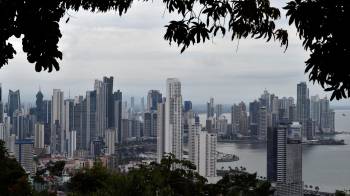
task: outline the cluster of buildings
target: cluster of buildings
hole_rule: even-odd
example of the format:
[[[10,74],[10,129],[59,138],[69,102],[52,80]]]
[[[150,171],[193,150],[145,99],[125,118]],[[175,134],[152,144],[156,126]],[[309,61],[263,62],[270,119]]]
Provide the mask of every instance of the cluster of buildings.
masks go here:
[[[92,160],[96,157],[104,158],[108,157],[106,164],[114,166],[118,158],[117,147],[129,142],[141,140],[157,140],[156,148],[157,152],[154,158],[160,160],[165,153],[172,153],[179,159],[183,159],[184,152],[183,145],[184,127],[191,136],[190,145],[194,148],[188,149],[191,158],[203,176],[216,176],[216,134],[210,130],[202,130],[199,120],[192,111],[192,104],[189,100],[183,104],[181,92],[181,84],[179,80],[174,78],[166,79],[166,94],[165,98],[158,90],[149,90],[147,97],[147,104],[142,97],[138,108],[135,104],[135,99],[131,96],[130,105],[122,99],[122,91],[113,91],[113,77],[105,77],[101,80],[95,80],[93,90],[87,90],[85,96],[77,96],[73,98],[66,98],[63,91],[59,89],[53,89],[52,96],[46,100],[40,89],[36,96],[35,106],[27,108],[21,104],[20,91],[9,91],[7,104],[0,99],[0,139],[4,140],[9,151],[14,154],[23,167],[28,173],[35,174],[37,165],[33,164],[33,156],[43,154],[64,158],[69,162],[73,159]]]
[[[192,103],[189,101],[182,102],[181,83],[177,78],[169,78],[166,82],[166,95],[158,105],[157,110],[157,161],[160,161],[163,155],[167,153],[171,153],[175,155],[176,158],[182,160],[184,157],[184,145],[187,143],[188,149],[188,159],[194,163],[199,174],[208,178],[216,176],[216,171],[217,153],[216,149],[217,141],[217,135],[216,131],[202,127],[199,121],[199,117],[192,110]],[[186,133],[188,138],[186,143],[184,141],[184,133]]]
[[[247,105],[243,102],[231,105],[231,115],[230,124],[224,113],[224,108],[222,104],[215,105],[212,97],[208,103],[205,123],[201,124],[198,114],[193,111],[191,101],[184,101],[181,92],[181,82],[175,78],[167,78],[166,83],[166,93],[164,97],[159,90],[149,90],[146,103],[143,97],[137,107],[133,96],[129,104],[124,100],[120,90],[114,91],[113,82],[113,77],[105,77],[101,80],[95,80],[93,90],[86,91],[86,96],[77,96],[73,99],[64,97],[64,92],[59,89],[53,89],[52,96],[45,100],[41,90],[36,95],[35,107],[24,108],[21,103],[20,91],[9,90],[7,104],[2,99],[2,89],[0,83],[0,139],[5,141],[7,148],[16,158],[28,173],[34,174],[37,167],[33,163],[33,156],[44,153],[50,157],[58,157],[67,161],[72,169],[91,165],[93,159],[98,156],[106,166],[113,168],[118,167],[118,148],[129,142],[137,141],[141,138],[156,143],[154,160],[160,161],[165,154],[170,153],[180,160],[185,159],[189,160],[195,164],[198,172],[203,176],[210,178],[216,176],[217,150],[217,138],[245,138],[263,141],[267,142],[267,179],[274,183],[278,195],[301,195],[303,187],[302,176],[302,140],[314,140],[317,133],[334,133],[334,111],[329,108],[329,99],[316,96],[309,97],[309,91],[305,82],[298,83],[296,100],[292,97],[279,97],[265,90],[259,99],[252,101]]]
[[[296,102],[293,97],[284,97],[280,98],[274,94],[270,93],[266,90],[263,93],[258,99],[251,102],[247,105],[243,102],[231,105],[231,124],[229,121],[223,114],[223,105],[221,104],[214,105],[214,100],[212,97],[207,104],[207,117],[206,126],[217,130],[219,137],[226,138],[250,138],[265,141],[267,140],[267,134],[269,129],[278,128],[278,124],[286,124],[294,122],[299,122],[302,127],[302,136],[303,140],[314,140],[317,134],[330,134],[335,133],[334,112],[329,105],[329,101],[327,97],[321,98],[317,95],[309,97],[309,91],[305,82],[302,82],[297,85],[297,97]]]

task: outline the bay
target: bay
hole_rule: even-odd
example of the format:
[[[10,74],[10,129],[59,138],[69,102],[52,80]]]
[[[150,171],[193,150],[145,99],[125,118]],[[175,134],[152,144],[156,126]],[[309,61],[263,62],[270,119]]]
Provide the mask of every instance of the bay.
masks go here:
[[[347,145],[334,146],[336,145],[303,146],[303,180],[306,185],[319,186],[321,191],[333,192],[336,190],[350,189],[350,134],[340,134],[335,136],[335,139],[344,139]],[[218,143],[217,150],[221,152],[235,154],[239,156],[240,160],[232,163],[217,163],[217,169],[232,167],[232,168],[241,166],[246,168],[250,172],[256,172],[260,176],[266,176],[266,144],[250,144],[228,143]],[[350,133],[350,110],[335,110],[335,125],[336,131],[342,131]],[[206,114],[200,114],[201,123],[205,122]],[[226,113],[225,115],[229,122],[230,120],[230,114]]]

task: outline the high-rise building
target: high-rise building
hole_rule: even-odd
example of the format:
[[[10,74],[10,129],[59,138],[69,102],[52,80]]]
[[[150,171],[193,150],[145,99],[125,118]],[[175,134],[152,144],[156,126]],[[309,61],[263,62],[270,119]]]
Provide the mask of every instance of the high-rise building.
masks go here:
[[[106,150],[105,154],[107,155],[111,155],[115,154],[115,153],[116,131],[115,129],[107,129],[106,134],[105,140]]]
[[[116,140],[119,144],[120,143],[122,142],[121,138],[122,130],[122,122],[121,124],[122,118],[122,112],[123,114],[122,107],[122,93],[119,89],[117,92],[114,92],[114,127],[115,127],[117,132],[116,133]]]
[[[50,145],[51,139],[51,119],[52,111],[51,113],[52,107],[52,101],[50,100],[44,100],[43,103],[43,121],[45,129],[44,132],[44,142],[46,145]]]
[[[216,116],[217,118],[221,116],[223,113],[223,105],[221,104],[217,104],[216,107]]]
[[[143,132],[143,136],[146,137],[156,137],[157,133],[157,113],[153,112],[145,112],[144,115]]]
[[[26,138],[29,136],[28,133],[28,119],[25,117],[27,117],[22,110],[17,110],[13,113],[12,122],[12,129],[14,134],[15,132],[17,139],[21,140]]]
[[[256,100],[250,103],[249,104],[249,123],[250,135],[253,137],[257,138],[258,136],[258,129],[259,117],[259,113],[260,103]]]
[[[147,100],[147,111],[157,111],[157,107],[158,103],[161,103],[162,101],[162,94],[157,90],[150,90],[148,91]]]
[[[189,118],[188,122],[189,126],[188,135],[188,148],[189,160],[196,165],[197,170],[198,172],[199,158],[199,134],[201,131],[201,125],[198,123],[196,123],[194,118]]]
[[[132,96],[130,99],[130,107],[133,112],[135,108],[135,97]]]
[[[70,132],[73,128],[74,122],[74,100],[72,99],[66,99],[68,100],[64,100],[64,119],[63,123],[64,135],[64,152],[68,152],[69,144]]]
[[[73,125],[72,130],[73,128],[76,132],[76,146],[78,150],[88,150],[90,146],[89,137],[86,130],[87,128],[87,103],[86,99],[83,99],[83,96],[78,96],[80,97],[76,97],[76,98],[73,109]]]
[[[302,127],[302,133],[303,137],[306,137],[307,129],[307,121],[310,117],[310,107],[309,90],[307,87],[306,82],[300,82],[297,86],[297,111],[296,115],[297,121],[301,123]]]
[[[158,107],[157,112],[157,162],[160,162],[165,152],[165,140],[166,140],[165,136],[166,126],[165,127],[166,121],[166,117],[165,119],[166,113],[166,101],[164,98],[163,102],[159,103],[158,102],[157,109]]]
[[[5,123],[0,123],[0,140],[3,140],[5,142],[6,146],[8,146],[10,134],[10,130]]]
[[[91,145],[91,143],[92,141],[96,139],[97,139],[97,132],[96,121],[97,117],[96,115],[96,111],[97,97],[95,89],[94,91],[87,91],[86,94],[86,136],[87,134],[86,140],[87,138],[86,143],[89,149]]]
[[[174,78],[168,78],[166,82],[166,98],[165,121],[165,153],[173,153],[177,159],[182,159],[182,127],[183,129],[182,106],[181,83],[178,79]]]
[[[258,129],[258,138],[261,140],[266,140],[267,132],[267,110],[265,106],[263,106],[259,108],[259,114],[258,117],[259,115],[258,127],[257,125]]]
[[[214,117],[214,99],[215,98],[211,97],[209,102],[207,102],[207,119]]]
[[[108,112],[107,107],[107,84],[102,81],[96,80],[95,79],[94,89],[96,92],[96,137],[100,137],[102,138],[104,137],[104,133],[107,128],[108,123],[107,116]]]
[[[239,131],[239,125],[240,113],[241,113],[240,109],[238,105],[234,104],[231,108],[231,114],[232,134],[237,134]]]
[[[44,122],[44,114],[43,110],[44,108],[43,95],[41,91],[40,89],[36,95],[36,111],[37,121],[40,122]]]
[[[70,137],[69,135],[69,140],[68,155],[69,157],[73,157],[74,155],[75,150],[77,149],[76,146],[76,132],[75,130],[71,130],[69,133]]]
[[[115,126],[114,121],[114,106],[113,83],[113,79],[114,79],[111,75],[108,79],[108,77],[103,77],[103,83],[105,87],[106,105],[106,117],[105,117],[107,122],[106,123],[106,127],[108,128],[112,128]]]
[[[18,90],[15,91],[9,90],[8,99],[8,116],[13,117],[13,113],[17,110],[20,109],[21,105],[20,98],[20,91]]]
[[[145,108],[145,102],[144,97],[141,97],[140,102],[140,111],[143,112],[144,112]]]
[[[190,112],[188,111],[192,110],[192,101],[184,101],[184,112]]]
[[[310,103],[310,118],[314,121],[316,122],[317,126],[318,127],[320,123],[321,114],[320,107],[320,100],[318,95],[314,95],[316,96],[311,96]]]
[[[281,123],[287,122],[291,122],[291,120],[289,116],[290,112],[289,110],[292,105],[294,105],[294,98],[292,97],[286,98],[288,97],[284,97],[280,99],[279,100],[279,113],[282,113],[278,115],[281,117],[279,119],[283,122]]]
[[[35,130],[34,139],[35,137],[34,143],[34,147],[37,148],[44,148],[44,124],[40,123],[35,123]]]
[[[61,153],[61,146],[62,142],[60,141],[64,138],[62,138],[62,134],[63,130],[58,120],[56,120],[54,124],[51,127],[51,135],[50,150],[52,154]]]
[[[65,141],[64,120],[64,92],[59,89],[53,89],[52,102],[52,107],[51,124],[52,128],[51,129],[51,138],[55,140],[54,142],[57,148],[59,145],[59,149],[53,149],[57,151],[54,152],[61,152],[61,153],[65,152]],[[55,133],[55,131],[59,131],[57,130],[61,131],[59,133]],[[57,141],[61,142],[59,144],[55,143],[55,142],[59,142]],[[51,139],[51,143],[53,142]]]
[[[216,150],[217,144],[217,134],[212,132],[204,131],[200,131],[198,137],[199,137],[198,148],[198,166],[197,164],[199,174],[203,176],[210,177],[215,177],[216,175],[217,152]]]
[[[267,152],[267,179],[271,182],[275,182],[277,186],[276,187],[276,196],[303,196],[302,167],[302,162],[301,125],[295,122],[289,126],[284,125],[280,125],[279,127],[269,131],[268,135]]]
[[[33,147],[34,143],[33,140],[29,139],[24,139],[22,140],[16,140],[15,145],[15,156],[17,161],[23,168],[26,172],[31,174],[32,175],[34,174],[33,155]]]
[[[215,119],[215,127],[217,131],[217,134],[220,136],[227,136],[228,134],[228,121],[225,116],[221,116]]]

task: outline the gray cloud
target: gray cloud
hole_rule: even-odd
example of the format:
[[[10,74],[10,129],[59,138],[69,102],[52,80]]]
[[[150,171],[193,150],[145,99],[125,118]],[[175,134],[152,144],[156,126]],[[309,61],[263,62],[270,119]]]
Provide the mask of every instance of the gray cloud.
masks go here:
[[[115,88],[123,91],[126,96],[145,96],[149,89],[159,89],[165,91],[165,79],[169,77],[178,77],[182,81],[184,99],[190,99],[199,104],[207,101],[213,95],[218,103],[230,103],[242,100],[249,101],[260,95],[265,88],[280,96],[296,96],[296,82],[308,80],[304,72],[304,62],[309,54],[304,51],[293,27],[288,27],[290,34],[290,46],[286,52],[276,43],[249,39],[232,42],[228,37],[223,38],[217,37],[212,41],[191,47],[181,55],[180,50],[176,45],[170,46],[163,38],[165,30],[164,25],[177,16],[165,14],[163,18],[164,4],[137,1],[125,16],[120,17],[114,12],[93,14],[88,12],[70,13],[72,16],[69,24],[61,23],[63,36],[60,47],[64,55],[59,72],[47,73],[36,73],[33,66],[26,61],[26,56],[21,51],[21,40],[11,40],[16,46],[18,54],[9,64],[0,70],[0,81],[3,85],[4,90],[11,89],[21,89],[23,100],[34,103],[34,96],[40,84],[46,98],[51,96],[53,88],[60,88],[64,90],[67,98],[70,90],[71,96],[84,95],[85,91],[93,88],[94,79],[99,79],[106,75],[115,77]],[[309,86],[312,94],[319,93],[324,94],[319,86]],[[286,20],[282,18],[280,24],[285,26]],[[277,0],[278,6],[282,5]],[[341,104],[348,103],[344,100]]]

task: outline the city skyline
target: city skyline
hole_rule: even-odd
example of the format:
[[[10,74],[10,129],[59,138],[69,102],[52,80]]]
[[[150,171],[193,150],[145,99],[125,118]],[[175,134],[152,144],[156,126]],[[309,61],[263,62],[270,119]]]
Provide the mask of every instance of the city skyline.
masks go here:
[[[261,89],[255,92],[256,96],[249,97],[245,96],[240,93],[238,97],[229,99],[233,101],[221,102],[220,99],[221,96],[216,94],[206,95],[205,97],[201,97],[199,101],[183,94],[183,101],[191,100],[194,106],[199,106],[203,109],[207,107],[207,102],[211,97],[215,98],[215,104],[221,104],[226,111],[232,104],[243,102],[248,103],[255,100],[266,90],[275,94],[281,98],[285,97],[286,98],[293,97],[296,101],[297,97],[297,90],[294,85],[300,82],[305,82],[309,89],[309,96],[319,96],[321,99],[326,97],[329,101],[330,106],[342,107],[346,107],[350,106],[350,103],[346,100],[336,100],[330,101],[330,95],[324,91],[320,91],[320,93],[313,93],[313,92],[307,82],[303,81],[295,81],[293,88],[295,92],[290,94],[280,94],[274,89]],[[79,89],[79,91],[73,91],[69,89],[56,87],[54,85],[51,89],[49,88],[43,88],[40,86],[29,93],[25,90],[19,87],[9,88],[7,84],[1,81],[0,82],[2,89],[2,97],[3,103],[8,101],[9,90],[14,91],[19,90],[20,93],[21,105],[35,106],[36,95],[39,91],[43,94],[43,99],[51,99],[53,89],[58,89],[65,93],[63,99],[74,99],[75,97],[84,96],[86,95],[86,93],[95,90],[90,86],[94,86],[94,81],[98,80],[97,78],[93,78],[88,82],[89,86],[85,89]],[[152,87],[143,90],[145,93],[141,95],[135,95],[128,93],[128,89],[121,88],[117,82],[112,90],[119,90],[123,92],[123,101],[127,101],[130,105],[130,99],[135,98],[135,106],[139,107],[143,97],[147,101],[148,90],[156,90],[160,92],[165,94],[166,90],[161,84],[159,88],[152,88]],[[185,84],[182,88],[182,93],[186,88],[186,82],[181,82]],[[118,81],[118,77],[114,79]],[[105,76],[101,76],[101,78]]]

